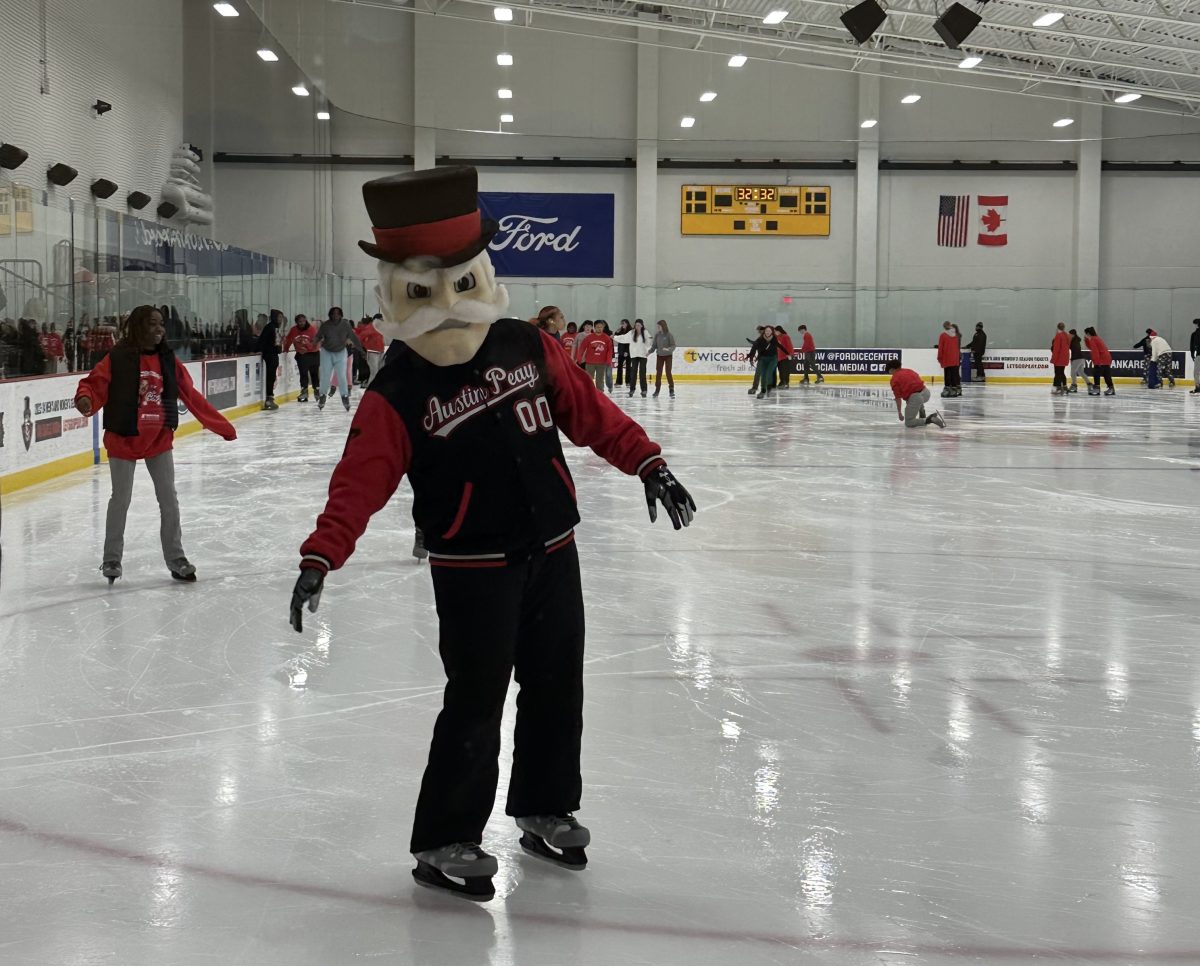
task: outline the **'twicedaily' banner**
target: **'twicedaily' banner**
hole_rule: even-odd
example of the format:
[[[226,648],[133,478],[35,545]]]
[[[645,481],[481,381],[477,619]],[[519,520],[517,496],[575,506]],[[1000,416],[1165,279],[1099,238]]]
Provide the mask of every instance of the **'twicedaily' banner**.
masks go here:
[[[496,221],[500,227],[489,246],[489,252],[498,276],[514,277],[612,278],[614,262],[614,196],[610,194],[556,193],[516,193],[482,192],[479,197],[484,217]]]

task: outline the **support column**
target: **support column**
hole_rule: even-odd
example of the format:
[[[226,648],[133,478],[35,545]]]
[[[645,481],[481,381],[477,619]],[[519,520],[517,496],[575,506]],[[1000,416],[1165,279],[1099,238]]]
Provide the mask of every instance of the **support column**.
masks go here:
[[[436,130],[437,94],[428,80],[434,75],[431,61],[436,48],[430,35],[436,26],[436,17],[414,16],[413,21],[411,61],[413,65],[413,107],[412,114],[414,126],[413,144],[414,170],[430,169],[436,166]]]
[[[855,214],[854,305],[851,343],[856,346],[873,346],[877,344],[877,308],[879,229],[879,124],[869,129],[859,128],[856,177]],[[880,99],[880,79],[872,75],[858,75],[858,122],[872,118],[879,121]]]
[[[645,320],[648,331],[652,331],[657,314],[657,220],[659,93],[660,56],[658,48],[651,45],[658,31],[639,28],[639,39],[647,42],[638,45],[637,78],[637,123],[635,221],[634,237],[635,271],[634,316]]]
[[[1086,90],[1083,95],[1085,99],[1079,106],[1079,135],[1078,168],[1075,181],[1075,243],[1074,286],[1076,290],[1074,301],[1074,321],[1077,327],[1097,324],[1099,309],[1101,180],[1103,107]]]

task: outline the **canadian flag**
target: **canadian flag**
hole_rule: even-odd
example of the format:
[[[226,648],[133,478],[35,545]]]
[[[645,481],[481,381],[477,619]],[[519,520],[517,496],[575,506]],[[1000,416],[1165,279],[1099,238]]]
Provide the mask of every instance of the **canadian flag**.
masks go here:
[[[1000,231],[1002,225],[1006,225],[1007,221],[1006,217],[1008,202],[1008,196],[977,196],[977,200],[980,211],[980,219],[983,230],[978,234],[978,244],[985,246],[1005,246],[1008,242],[1008,234]]]

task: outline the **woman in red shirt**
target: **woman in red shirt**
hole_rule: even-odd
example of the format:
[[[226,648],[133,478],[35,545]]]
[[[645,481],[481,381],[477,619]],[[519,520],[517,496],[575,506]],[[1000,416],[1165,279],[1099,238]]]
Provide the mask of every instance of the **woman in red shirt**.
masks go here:
[[[1065,323],[1061,322],[1057,324],[1056,333],[1051,344],[1051,363],[1054,369],[1053,389],[1052,393],[1058,395],[1067,394],[1068,390],[1066,376],[1066,368],[1070,362],[1070,337],[1067,332]]]
[[[1104,396],[1115,396],[1115,391],[1111,371],[1112,355],[1103,339],[1099,336],[1095,327],[1085,327],[1085,344],[1091,355],[1091,360],[1093,375],[1093,385],[1087,388],[1089,395],[1101,395],[1099,385],[1102,376],[1107,384]]]
[[[585,365],[587,373],[591,376],[598,391],[604,392],[606,385],[606,373],[611,374],[614,344],[612,339],[604,330],[605,326],[598,322],[595,331],[583,337],[576,347],[577,355]]]
[[[160,534],[165,562],[174,579],[194,582],[197,570],[188,560],[183,549],[178,500],[174,484],[173,439],[179,418],[179,403],[183,403],[204,427],[230,441],[237,438],[233,426],[195,389],[187,371],[164,341],[165,330],[161,313],[151,304],[136,307],[123,324],[121,339],[79,384],[74,406],[86,417],[103,408],[104,436],[113,488],[107,511],[105,540],[101,572],[111,583],[122,575],[124,532],[137,460],[144,460],[154,484],[161,515]]]
[[[941,397],[957,397],[962,395],[961,384],[961,354],[959,338],[955,333],[953,324],[947,320],[943,325],[943,331],[939,337],[937,345],[938,364],[944,371],[944,387]]]

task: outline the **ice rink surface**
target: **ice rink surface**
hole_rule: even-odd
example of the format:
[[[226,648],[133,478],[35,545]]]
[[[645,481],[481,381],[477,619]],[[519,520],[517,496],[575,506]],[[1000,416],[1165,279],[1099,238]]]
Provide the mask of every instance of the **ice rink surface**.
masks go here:
[[[484,844],[500,858],[497,899],[481,906],[415,889],[405,847],[442,681],[428,568],[409,558],[411,493],[404,483],[298,636],[285,619],[301,541],[311,528],[350,420],[341,408],[294,405],[239,421],[239,442],[189,436],[175,449],[186,546],[201,578],[194,586],[171,581],[160,557],[152,484],[139,468],[122,580],[110,590],[98,573],[108,481],[104,466],[5,499],[0,616],[0,962],[7,966],[337,965],[350,963],[703,966],[1200,962],[1200,530],[1200,403],[1184,393],[1120,387],[1117,398],[1051,398],[1046,387],[973,389],[941,405],[950,427],[904,430],[883,387],[797,389],[758,403],[741,387],[680,385],[677,400],[616,397],[659,441],[701,510],[689,532],[647,522],[641,486],[587,451],[568,450],[585,520],[578,531],[588,611],[583,821],[594,833],[588,871],[575,875],[525,856],[499,803]]]

